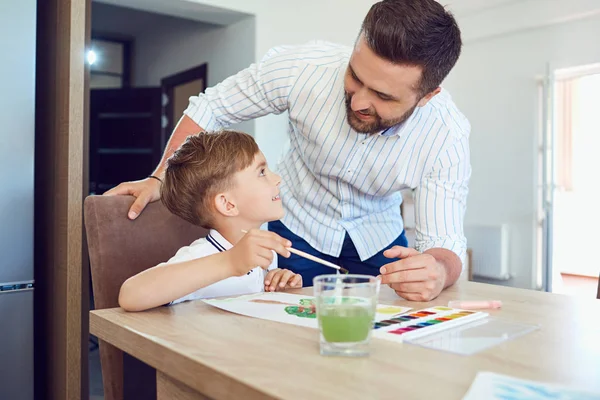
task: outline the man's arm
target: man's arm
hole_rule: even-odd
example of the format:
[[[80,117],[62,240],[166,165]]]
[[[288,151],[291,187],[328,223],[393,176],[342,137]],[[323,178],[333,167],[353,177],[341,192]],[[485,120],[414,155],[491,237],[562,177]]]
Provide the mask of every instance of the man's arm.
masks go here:
[[[162,179],[166,167],[166,163],[173,153],[178,149],[188,136],[197,134],[204,131],[204,129],[194,122],[191,118],[184,114],[176,126],[167,144],[160,162],[152,174]]]
[[[466,241],[463,231],[463,221],[466,208],[466,201],[471,170],[469,157],[468,136],[464,135],[447,148],[442,150],[435,161],[432,170],[425,175],[416,191],[415,202],[416,228],[416,240],[415,249],[395,247],[386,251],[384,255],[389,258],[400,258],[400,260],[385,265],[381,268],[382,282],[390,285],[401,297],[418,301],[428,301],[438,296],[442,290],[454,284],[461,274],[466,253]]]
[[[443,288],[444,289],[454,284],[460,276],[462,271],[462,261],[454,252],[443,248],[432,248],[422,253],[431,255],[435,260],[444,270],[444,274],[445,276]]]
[[[469,182],[471,174],[470,158],[468,136],[463,135],[447,148],[442,150],[432,169],[423,179],[415,194],[416,234],[415,248],[419,251],[431,255],[443,266],[446,273],[444,288],[453,285],[461,274],[466,256],[467,249],[463,226]]]
[[[133,220],[139,215],[149,202],[157,201],[160,196],[160,188],[161,182],[157,180],[147,178],[142,180],[130,182],[124,182],[104,193],[104,195],[134,195],[136,199],[128,211],[128,217]],[[160,162],[152,174],[162,180],[168,159],[183,142],[187,136],[204,131],[191,119],[185,115],[180,120],[177,125],[167,144]]]
[[[288,97],[299,70],[298,63],[299,58],[294,56],[295,49],[274,48],[259,62],[239,72],[213,87],[207,88],[205,92],[191,98],[188,106],[170,138],[162,158],[153,175],[162,178],[168,159],[190,134],[196,134],[204,130],[211,131],[219,130],[233,124],[273,113],[278,114],[286,110],[288,106]],[[149,202],[158,200],[160,195],[160,181],[147,178],[139,181],[122,183],[104,194],[107,195],[134,195],[136,199],[128,213],[129,219],[135,219]]]

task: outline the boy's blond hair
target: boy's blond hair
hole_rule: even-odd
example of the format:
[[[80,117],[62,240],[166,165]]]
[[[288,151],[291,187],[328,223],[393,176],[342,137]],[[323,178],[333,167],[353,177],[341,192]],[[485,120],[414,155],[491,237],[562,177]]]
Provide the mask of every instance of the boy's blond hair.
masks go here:
[[[209,229],[214,227],[214,215],[216,211],[213,198],[220,192],[230,189],[233,182],[233,175],[251,165],[259,149],[251,135],[229,129],[217,132],[205,133],[189,136],[181,146],[168,160],[163,184],[161,186],[161,198],[164,205],[174,214],[193,224]]]

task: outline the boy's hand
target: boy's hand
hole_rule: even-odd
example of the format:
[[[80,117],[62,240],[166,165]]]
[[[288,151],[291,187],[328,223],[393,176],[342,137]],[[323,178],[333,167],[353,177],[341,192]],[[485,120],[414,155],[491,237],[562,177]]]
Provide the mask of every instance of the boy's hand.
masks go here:
[[[296,274],[289,270],[285,269],[280,269],[279,268],[269,271],[265,278],[265,292],[271,292],[279,290],[298,288],[301,288],[303,283],[302,281],[302,277],[300,274]]]
[[[242,237],[242,238],[234,247],[227,251],[228,255],[228,264],[234,276],[242,276],[258,266],[266,270],[271,265],[274,256],[272,251],[276,252],[282,256],[287,258],[291,255],[287,248],[291,246],[291,242],[272,232],[256,229],[252,229]]]

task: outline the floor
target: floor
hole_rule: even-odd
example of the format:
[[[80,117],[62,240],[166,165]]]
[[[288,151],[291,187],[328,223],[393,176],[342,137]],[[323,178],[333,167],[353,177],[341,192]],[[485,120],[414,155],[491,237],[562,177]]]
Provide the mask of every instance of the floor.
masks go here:
[[[97,346],[90,346],[91,349],[88,356],[89,358],[89,378],[90,400],[104,400],[104,395],[103,390],[101,368],[100,363],[99,352]]]

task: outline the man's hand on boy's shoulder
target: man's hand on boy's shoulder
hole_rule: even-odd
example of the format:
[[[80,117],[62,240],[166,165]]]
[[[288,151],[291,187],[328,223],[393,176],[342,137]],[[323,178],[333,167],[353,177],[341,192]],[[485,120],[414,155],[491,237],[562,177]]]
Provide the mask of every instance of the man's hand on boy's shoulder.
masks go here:
[[[141,213],[148,203],[156,201],[160,199],[160,190],[161,180],[154,178],[147,178],[138,181],[128,182],[124,182],[104,193],[105,196],[124,195],[131,195],[136,198],[128,212],[128,218],[132,220],[136,219]]]
[[[258,266],[266,270],[271,265],[274,256],[273,251],[286,258],[291,255],[287,247],[291,247],[291,242],[272,232],[256,229],[252,229],[244,235],[236,245],[226,252],[228,257],[229,265],[234,276],[242,276]]]
[[[265,278],[265,283],[264,281],[265,288],[265,292],[271,292],[280,290],[300,288],[303,286],[302,276],[291,271],[286,269],[281,269],[277,268],[269,271]]]

